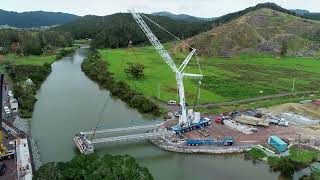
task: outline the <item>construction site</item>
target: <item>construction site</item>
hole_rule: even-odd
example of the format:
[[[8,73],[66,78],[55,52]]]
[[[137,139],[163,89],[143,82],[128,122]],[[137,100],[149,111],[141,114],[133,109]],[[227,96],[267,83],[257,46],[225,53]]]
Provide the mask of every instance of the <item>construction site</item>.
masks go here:
[[[249,149],[258,145],[268,148],[277,153],[280,153],[269,144],[268,140],[270,136],[276,136],[283,140],[288,145],[301,143],[316,149],[320,150],[320,142],[319,109],[319,100],[312,101],[306,101],[299,103],[292,103],[280,105],[265,109],[251,110],[236,112],[225,113],[216,116],[208,115],[207,119],[210,119],[210,125],[203,127],[202,126],[195,130],[183,133],[179,136],[173,136],[151,141],[154,143],[160,145],[160,147],[167,147],[164,149],[173,151],[186,152],[200,153],[235,153],[247,151]],[[234,144],[232,144],[232,148],[222,143],[213,144],[212,142],[222,140],[226,137],[232,137],[234,140]],[[169,129],[177,123],[176,117],[174,117],[174,113],[169,113],[173,117],[167,120],[163,126]],[[195,140],[195,143],[190,146],[197,146],[195,147],[190,147],[187,140]],[[168,146],[172,146],[172,148],[168,148]],[[198,141],[203,139],[203,142]],[[214,148],[218,151],[213,151]]]

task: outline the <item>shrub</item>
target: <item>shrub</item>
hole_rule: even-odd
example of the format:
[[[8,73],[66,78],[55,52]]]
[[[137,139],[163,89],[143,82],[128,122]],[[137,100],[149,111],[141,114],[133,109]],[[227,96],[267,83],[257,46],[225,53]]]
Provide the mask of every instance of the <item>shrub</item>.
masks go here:
[[[265,153],[261,150],[257,148],[252,148],[251,150],[246,153],[246,155],[248,158],[257,159],[261,159],[265,157],[266,157]]]
[[[291,162],[288,157],[283,157],[279,158],[275,157],[268,157],[268,163],[273,170],[276,171],[280,171],[282,175],[286,176],[290,176],[289,177],[293,175],[295,170],[295,167]]]
[[[139,63],[128,63],[128,68],[124,69],[124,71],[127,75],[132,77],[133,78],[138,79],[144,76],[144,65]]]

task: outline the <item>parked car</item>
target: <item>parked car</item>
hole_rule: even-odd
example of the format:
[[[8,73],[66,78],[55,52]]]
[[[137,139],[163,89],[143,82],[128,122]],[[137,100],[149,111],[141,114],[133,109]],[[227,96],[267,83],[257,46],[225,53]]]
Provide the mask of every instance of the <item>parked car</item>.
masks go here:
[[[10,99],[10,107],[13,112],[17,112],[18,110],[18,102],[15,98],[11,98],[13,99]]]
[[[273,117],[271,117],[267,119],[269,123],[269,124],[281,126],[287,127],[289,123],[285,120],[282,118],[278,119]]]
[[[4,111],[6,116],[9,117],[11,113],[11,112],[8,106],[4,106]]]
[[[281,118],[278,123],[279,126],[282,126],[287,127],[289,123],[287,123],[289,122]]]
[[[169,100],[167,104],[170,105],[176,105],[176,101],[172,100],[170,100],[170,102]]]
[[[12,91],[8,91],[8,96],[9,98],[13,98],[13,94]]]

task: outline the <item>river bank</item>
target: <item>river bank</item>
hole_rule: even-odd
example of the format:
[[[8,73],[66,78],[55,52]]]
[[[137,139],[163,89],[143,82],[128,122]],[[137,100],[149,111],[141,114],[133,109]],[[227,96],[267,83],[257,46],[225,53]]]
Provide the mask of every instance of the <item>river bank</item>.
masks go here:
[[[159,138],[155,139],[150,139],[149,141],[156,146],[166,151],[181,153],[192,154],[234,154],[248,152],[251,148],[255,146],[256,145],[245,145],[225,146],[213,146],[215,145],[209,146],[189,146],[173,144],[169,143],[163,139],[162,138]]]
[[[39,61],[34,61],[28,58],[22,59],[18,58],[19,60],[10,57],[14,59],[7,60],[3,66],[7,73],[10,78],[12,84],[10,84],[13,90],[14,96],[18,100],[19,106],[19,113],[22,118],[31,118],[33,110],[34,105],[37,100],[35,96],[41,85],[45,80],[51,72],[51,65],[54,61],[48,60],[50,61],[39,62],[43,58],[37,57],[34,58],[39,59]],[[77,47],[72,47],[66,48],[61,49],[57,55],[56,60],[57,60],[74,52]]]

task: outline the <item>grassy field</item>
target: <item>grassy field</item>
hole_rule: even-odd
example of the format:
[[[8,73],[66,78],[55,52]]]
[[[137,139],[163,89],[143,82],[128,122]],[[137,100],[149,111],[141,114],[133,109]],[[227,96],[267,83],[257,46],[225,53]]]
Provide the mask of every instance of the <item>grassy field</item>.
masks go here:
[[[18,56],[14,53],[11,53],[6,55],[2,57],[4,60],[15,61],[16,64],[19,65],[43,65],[44,63],[48,63],[50,64],[54,62],[57,58],[56,58],[60,51],[60,50],[64,49],[67,50],[71,50],[77,48],[77,46],[73,46],[75,47],[58,48],[47,54],[47,53],[42,54],[44,55],[37,56],[33,55],[25,56]]]
[[[276,58],[268,56],[251,57],[243,55],[234,58],[202,57],[198,58],[201,66],[204,77],[202,81],[200,103],[216,103],[243,99],[289,92],[292,90],[293,79],[296,78],[295,88],[295,92],[315,90],[318,90],[320,86],[320,61],[312,58]],[[160,99],[164,101],[173,100],[177,100],[177,94],[175,76],[154,49],[150,47],[145,47],[129,49],[108,49],[100,50],[103,59],[110,64],[110,69],[115,75],[117,79],[125,81],[133,88],[138,90],[151,97],[158,97],[160,88]],[[124,71],[128,62],[137,62],[142,63],[145,67],[145,75],[142,79],[134,80],[128,77]],[[185,79],[184,83],[187,97],[187,102],[193,102],[196,96],[197,88],[197,80],[191,79]],[[199,73],[195,59],[192,59],[192,61],[186,69],[186,72]],[[174,54],[175,60],[178,65],[182,62],[183,54]]]
[[[47,63],[51,63],[55,61],[55,59],[56,55],[49,55],[33,56],[34,55],[26,56],[18,56],[15,54],[9,54],[5,56],[6,61],[7,60],[13,60],[18,65],[42,65],[47,62]]]

